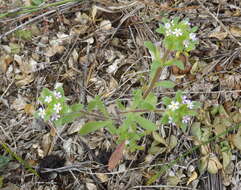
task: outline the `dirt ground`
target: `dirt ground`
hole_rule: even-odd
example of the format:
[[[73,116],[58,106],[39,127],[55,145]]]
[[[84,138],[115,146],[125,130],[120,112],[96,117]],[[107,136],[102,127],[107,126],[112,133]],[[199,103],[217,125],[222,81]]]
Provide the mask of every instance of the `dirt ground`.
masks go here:
[[[236,0],[93,0],[67,1],[57,5],[55,0],[38,1],[24,0],[0,1],[0,143],[0,188],[6,190],[45,190],[50,189],[75,190],[80,189],[95,190],[162,189],[235,190],[241,189],[241,145],[241,130],[236,128],[213,140],[188,154],[184,154],[204,139],[195,139],[191,129],[197,127],[203,135],[208,130],[210,138],[236,125],[241,124],[241,2]],[[170,148],[161,143],[154,143],[156,139],[154,135],[147,135],[139,142],[145,149],[133,153],[125,149],[123,157],[115,168],[109,172],[106,165],[117,146],[116,139],[104,129],[81,137],[78,132],[85,121],[82,117],[72,123],[53,130],[51,124],[35,118],[33,114],[39,105],[38,98],[43,87],[53,89],[56,83],[62,83],[70,104],[80,102],[85,105],[96,95],[100,96],[109,110],[113,110],[115,101],[119,99],[127,103],[131,98],[133,89],[144,88],[147,84],[151,59],[144,42],[148,40],[160,44],[163,38],[155,31],[163,17],[173,18],[177,16],[181,18],[189,18],[191,25],[198,27],[197,36],[200,42],[195,51],[190,52],[189,57],[184,59],[185,69],[181,70],[176,67],[167,67],[162,70],[161,78],[171,80],[178,84],[174,89],[159,88],[155,91],[160,101],[163,96],[173,97],[177,90],[182,90],[190,99],[202,102],[202,108],[190,124],[188,132],[184,133],[177,127],[169,126],[161,126],[157,133],[165,140],[176,139],[175,145]],[[161,167],[181,156],[185,155],[162,175],[150,185],[146,182],[159,171]],[[43,9],[31,11],[25,7],[34,3],[41,2],[45,5],[52,5]],[[159,117],[152,113],[145,115],[148,119],[157,122]],[[205,169],[201,170],[202,162],[207,163]],[[42,173],[43,168],[50,168]]]

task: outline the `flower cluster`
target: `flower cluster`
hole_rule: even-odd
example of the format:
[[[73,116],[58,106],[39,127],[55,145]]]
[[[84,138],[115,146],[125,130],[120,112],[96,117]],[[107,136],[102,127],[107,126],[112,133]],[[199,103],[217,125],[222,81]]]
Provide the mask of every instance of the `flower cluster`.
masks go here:
[[[184,96],[180,93],[182,92],[177,92],[176,96],[172,99],[167,97],[163,98],[163,103],[166,105],[167,109],[164,114],[162,119],[162,123],[165,124],[177,125],[182,127],[185,128],[187,124],[191,121],[192,116],[194,116],[196,112],[193,110],[196,109],[198,107],[197,103],[188,99],[187,96]]]
[[[179,18],[175,18],[171,21],[165,18],[163,20],[164,25],[162,23],[156,31],[161,34],[165,36],[164,40],[164,44],[167,49],[174,51],[187,51],[187,52],[192,50],[195,49],[196,44],[198,44],[198,40],[196,36],[195,32],[198,28],[196,27],[191,28],[191,25],[188,20],[184,20],[179,22]]]
[[[65,99],[62,95],[63,93],[62,88],[56,87],[54,91],[52,92],[47,89],[44,89],[42,93],[40,98],[40,102],[45,105],[45,109],[44,107],[40,107],[38,110],[37,115],[41,118],[45,120],[49,119],[49,116],[51,121],[55,121],[59,119],[60,117],[63,106]]]
[[[49,89],[45,88],[43,89],[39,98],[39,100],[41,104],[41,106],[35,114],[35,117],[40,118],[41,118],[46,121],[50,121],[54,123],[56,126],[60,126],[64,124],[72,122],[75,119],[80,116],[80,113],[78,113],[82,108],[83,110],[83,105],[81,104],[74,104],[70,106],[66,103],[67,99],[64,95],[64,91],[62,87],[62,85],[57,84],[55,87],[54,91],[50,91]]]

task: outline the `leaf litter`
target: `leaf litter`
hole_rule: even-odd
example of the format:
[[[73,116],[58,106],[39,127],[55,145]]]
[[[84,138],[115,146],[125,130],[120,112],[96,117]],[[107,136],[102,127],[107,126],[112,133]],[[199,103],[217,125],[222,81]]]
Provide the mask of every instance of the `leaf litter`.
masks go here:
[[[159,164],[168,163],[190,148],[201,143],[213,135],[218,135],[226,129],[236,124],[240,124],[241,103],[240,98],[241,91],[240,65],[241,61],[239,44],[231,36],[238,40],[241,36],[240,13],[240,2],[235,0],[229,1],[201,1],[216,18],[206,12],[198,2],[180,1],[176,3],[172,1],[162,2],[137,0],[128,2],[144,5],[144,8],[140,9],[131,16],[127,15],[134,7],[126,7],[126,3],[121,1],[117,4],[109,0],[92,2],[86,1],[68,6],[59,7],[58,13],[50,15],[28,25],[21,29],[1,38],[0,51],[0,129],[1,141],[7,142],[18,156],[26,160],[31,160],[39,164],[41,159],[50,154],[57,155],[67,160],[64,167],[71,166],[73,170],[67,170],[63,173],[57,172],[54,181],[50,183],[38,183],[41,179],[33,176],[27,177],[27,172],[14,159],[8,164],[14,166],[0,172],[3,179],[1,187],[11,189],[16,187],[38,189],[48,188],[53,189],[130,189],[136,186],[145,186],[147,180],[157,172],[160,168]],[[182,137],[177,129],[161,125],[159,131],[143,139],[145,150],[134,153],[125,152],[122,146],[116,144],[115,139],[103,129],[97,132],[82,137],[77,134],[84,122],[80,119],[70,126],[64,126],[62,130],[53,132],[52,125],[40,121],[36,122],[33,116],[38,95],[43,87],[53,88],[56,82],[63,83],[66,95],[72,103],[84,99],[88,101],[95,95],[100,95],[106,103],[112,102],[118,98],[128,102],[132,90],[145,84],[149,68],[150,56],[143,45],[144,41],[161,41],[160,37],[153,33],[161,19],[162,14],[168,16],[188,17],[192,24],[199,27],[200,46],[186,59],[184,71],[177,68],[165,68],[161,77],[177,83],[177,87],[196,100],[205,102],[198,119],[189,126],[191,132]],[[202,146],[199,150],[184,158],[154,184],[159,185],[164,181],[167,186],[181,186],[199,189],[211,189],[207,180],[213,175],[218,179],[218,183],[229,189],[240,189],[240,159],[238,155],[240,149],[240,129],[234,132]],[[23,23],[36,17],[35,13],[28,13],[19,17],[5,18],[0,22],[2,34]],[[19,1],[1,2],[1,13],[15,8],[20,5]],[[175,92],[168,89],[159,89],[160,96]],[[6,152],[1,148],[1,155],[7,156]],[[111,171],[107,171],[108,160]],[[30,1],[24,1],[25,5],[29,5]],[[221,174],[223,179],[217,178]],[[40,11],[36,14],[44,14]],[[220,23],[224,24],[226,30]]]

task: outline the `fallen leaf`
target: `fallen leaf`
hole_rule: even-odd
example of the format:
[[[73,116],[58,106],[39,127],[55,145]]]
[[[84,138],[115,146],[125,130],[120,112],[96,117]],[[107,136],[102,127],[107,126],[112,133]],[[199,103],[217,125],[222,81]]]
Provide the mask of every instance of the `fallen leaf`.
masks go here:
[[[230,29],[230,31],[234,37],[241,37],[241,28],[237,26],[231,26]]]
[[[103,20],[102,22],[101,20],[100,26],[101,30],[106,31],[110,30],[112,27],[112,25],[110,21],[108,20]]]
[[[125,141],[123,142],[117,146],[115,150],[112,154],[109,160],[108,165],[108,170],[113,170],[117,165],[122,158],[123,157],[123,153],[125,146]]]
[[[11,56],[7,55],[3,56],[1,56],[0,59],[0,72],[5,73],[6,73],[7,69],[11,62],[12,63],[13,62],[13,58]]]
[[[89,190],[97,190],[97,188],[95,184],[91,183],[86,183],[86,188]]]
[[[107,175],[103,173],[96,173],[96,175],[98,178],[98,180],[99,178],[101,182],[104,183],[108,181],[109,179]]]
[[[32,82],[33,82],[34,78],[35,77],[31,74],[27,75],[18,75],[15,77],[17,81],[15,83],[17,87],[21,87],[29,84]]]
[[[241,151],[241,127],[240,127],[237,133],[238,134],[231,135],[231,141],[233,145]]]
[[[34,105],[32,104],[26,104],[24,108],[25,113],[31,115],[33,115],[35,111]]]
[[[228,34],[227,32],[214,32],[210,34],[209,37],[212,38],[216,38],[220,40],[220,41],[226,38]]]
[[[44,156],[48,155],[49,152],[51,148],[52,141],[52,137],[50,133],[48,133],[44,135],[43,136],[41,145],[43,149],[43,152]]]
[[[15,110],[19,111],[24,109],[26,105],[26,99],[23,97],[19,95],[18,98],[15,99],[11,106],[11,108],[15,109]]]
[[[211,156],[208,161],[207,169],[209,173],[214,174],[215,174],[219,171],[218,170],[222,168],[222,165],[216,156]]]
[[[153,137],[156,142],[157,140],[157,142],[162,144],[166,146],[168,146],[168,145],[163,137],[161,137],[158,133],[154,131],[152,134]]]
[[[177,184],[181,181],[179,177],[175,176],[168,176],[167,181],[167,185],[172,186],[177,186]]]

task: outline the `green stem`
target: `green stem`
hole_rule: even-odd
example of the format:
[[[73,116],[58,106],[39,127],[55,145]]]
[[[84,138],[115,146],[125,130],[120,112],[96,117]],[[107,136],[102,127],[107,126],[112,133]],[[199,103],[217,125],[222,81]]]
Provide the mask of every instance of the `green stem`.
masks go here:
[[[152,79],[148,87],[144,93],[143,98],[144,99],[146,98],[155,86],[155,83],[159,80],[163,66],[162,65],[165,63],[170,52],[170,50],[166,50],[162,59],[161,60],[161,66],[159,66],[156,71],[153,78]]]
[[[0,142],[0,143],[5,150],[7,152],[15,159],[20,163],[27,169],[32,173],[36,175],[37,176],[39,176],[35,169],[31,168],[33,167],[31,166],[25,161],[14,152],[9,148],[7,144],[6,144],[1,141]]]
[[[62,5],[70,2],[80,2],[83,0],[62,0],[64,1],[53,2],[55,3],[46,4],[42,6],[27,6],[21,7],[20,6],[19,11],[13,12],[8,12],[0,14],[0,19],[5,17],[18,15],[26,13],[30,13],[45,9],[51,7]]]

